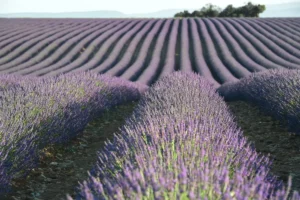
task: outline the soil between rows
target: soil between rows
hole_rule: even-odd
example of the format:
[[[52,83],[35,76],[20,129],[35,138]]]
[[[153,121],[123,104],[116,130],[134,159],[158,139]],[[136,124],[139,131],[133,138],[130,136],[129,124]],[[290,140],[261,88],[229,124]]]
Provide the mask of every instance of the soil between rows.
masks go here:
[[[75,195],[75,188],[78,187],[78,182],[81,182],[87,178],[87,171],[91,169],[94,165],[96,161],[96,152],[104,146],[104,141],[112,139],[113,133],[118,132],[119,128],[124,124],[126,117],[130,116],[137,102],[134,102],[118,106],[107,111],[97,119],[89,123],[82,135],[65,145],[54,146],[44,149],[47,156],[42,158],[39,168],[34,169],[26,179],[13,180],[13,191],[4,197],[0,197],[1,200],[57,200],[66,199],[66,193],[70,194],[74,199]],[[259,111],[257,107],[241,101],[227,103],[235,117],[236,121],[243,131],[248,140],[254,143],[257,151],[266,154],[270,153],[275,159],[272,165],[271,172],[286,183],[289,174],[293,176],[292,183],[292,189],[300,191],[300,137],[288,132],[284,125]]]
[[[287,185],[288,177],[290,174],[292,177],[292,185],[291,190],[296,190],[300,192],[300,136],[295,134],[288,131],[287,127],[284,123],[274,119],[260,111],[257,106],[252,104],[241,101],[237,101],[235,102],[227,102],[227,104],[234,115],[238,126],[242,129],[244,136],[248,138],[248,140],[254,143],[257,152],[260,152],[265,155],[270,154],[274,159],[270,171],[275,175]]]
[[[44,149],[46,156],[42,158],[39,167],[33,170],[26,179],[13,180],[13,192],[3,197],[0,196],[0,200],[66,200],[66,193],[70,194],[74,199],[75,195],[75,188],[79,186],[78,182],[85,180],[88,176],[87,172],[96,164],[96,153],[104,146],[104,142],[113,138],[113,134],[119,131],[119,127],[123,125],[127,117],[130,116],[137,102],[133,102],[121,105],[104,112],[100,117],[89,123],[84,131],[79,137],[74,139],[69,144],[52,146]]]

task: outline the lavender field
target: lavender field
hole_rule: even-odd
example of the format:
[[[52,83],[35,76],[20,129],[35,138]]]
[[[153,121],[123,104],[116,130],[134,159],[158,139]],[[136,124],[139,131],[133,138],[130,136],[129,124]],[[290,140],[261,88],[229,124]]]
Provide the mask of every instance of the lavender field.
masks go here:
[[[299,147],[300,139],[300,18],[267,18],[263,19],[245,18],[190,18],[186,19],[0,19],[0,199],[59,199],[56,192],[63,194],[63,199],[91,200],[114,199],[188,199],[231,200],[300,199]],[[92,167],[88,167],[80,179],[69,177],[68,186],[73,192],[68,191],[59,178],[47,178],[56,173],[60,176],[79,169],[75,165],[64,172],[51,170],[61,161],[51,159],[45,171],[39,172],[50,147],[56,149],[61,145],[66,146],[84,135],[90,127],[105,126],[108,121],[93,121],[127,103],[134,107],[116,126],[105,129],[93,128],[94,140],[101,140],[104,144],[91,147],[95,154],[87,153],[86,157],[95,157]],[[245,113],[256,108],[270,118],[268,130],[257,121],[259,117],[253,117],[251,121],[236,112]],[[260,154],[259,142],[251,143],[256,136],[261,142],[273,140],[271,155]],[[40,193],[47,191],[44,181],[33,177],[38,173],[56,188],[53,193],[46,196]],[[38,189],[26,188],[32,180],[37,180]],[[278,121],[285,131],[273,131]],[[84,143],[76,155],[81,156],[88,143]],[[289,176],[288,181],[279,179],[284,171]],[[282,161],[287,157],[293,158],[293,162]],[[18,189],[17,183],[22,183],[25,189]],[[272,171],[273,162],[278,170]],[[293,171],[287,166],[294,165]],[[282,133],[277,136],[272,131]]]
[[[254,72],[263,71],[269,69],[300,69],[300,20],[296,18],[236,19],[232,18],[218,19],[190,19],[0,19],[0,74],[11,74],[41,76],[53,76],[65,73],[90,70],[96,73],[107,74],[150,85],[161,77],[174,71],[197,72],[218,86],[226,82],[234,81],[247,76]]]

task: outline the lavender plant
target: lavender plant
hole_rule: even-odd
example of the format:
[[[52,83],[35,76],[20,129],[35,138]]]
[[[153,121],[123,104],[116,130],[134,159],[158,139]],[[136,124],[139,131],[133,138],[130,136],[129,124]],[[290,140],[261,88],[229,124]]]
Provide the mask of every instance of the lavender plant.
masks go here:
[[[0,104],[0,117],[1,121],[0,134],[1,143],[0,150],[0,174],[7,174],[1,178],[0,187],[3,190],[7,189],[8,185],[12,178],[24,176],[34,167],[37,165],[38,157],[40,150],[50,144],[63,143],[68,141],[77,135],[83,130],[87,123],[104,110],[121,103],[138,99],[141,92],[147,88],[142,85],[137,86],[134,84],[119,78],[114,78],[104,75],[99,75],[89,72],[78,72],[56,77],[32,78],[13,76],[11,78],[18,86],[3,90],[0,94],[1,99]],[[10,75],[6,75],[6,79],[9,80]]]
[[[140,100],[131,117],[127,119],[125,124],[121,129],[121,135],[115,134],[113,140],[106,143],[104,149],[99,151],[97,164],[90,174],[88,179],[80,184],[77,199],[119,199],[243,199],[287,199],[289,192],[276,177],[269,173],[269,169],[271,162],[268,157],[258,154],[252,146],[248,143],[235,123],[231,114],[222,98],[216,92],[213,85],[203,78],[193,73],[185,74],[181,72],[176,72],[162,78],[151,87]],[[296,191],[291,199],[300,199],[299,195]],[[67,195],[68,200],[73,199]]]
[[[255,73],[246,78],[244,78],[239,81],[232,83],[225,84],[218,88],[218,93],[225,97],[225,99],[230,101],[235,100],[242,100],[251,102],[259,106],[262,110],[276,118],[280,120],[285,120],[290,130],[291,131],[300,134],[300,94],[299,96],[300,83],[299,78],[300,74],[300,70],[275,69],[273,70],[268,70],[264,72]]]

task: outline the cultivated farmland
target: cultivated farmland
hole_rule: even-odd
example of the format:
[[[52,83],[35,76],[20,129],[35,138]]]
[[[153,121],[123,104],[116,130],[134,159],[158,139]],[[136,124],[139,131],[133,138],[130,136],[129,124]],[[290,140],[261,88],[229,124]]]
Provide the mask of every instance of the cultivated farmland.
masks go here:
[[[103,73],[124,78],[131,81],[136,81],[149,85],[155,82],[158,78],[175,71],[196,72],[205,77],[218,86],[226,82],[235,81],[252,73],[272,69],[300,69],[300,22],[298,18],[279,19],[242,19],[227,18],[223,19],[0,19],[0,74],[11,74],[41,76],[53,76],[66,73],[84,70],[89,70],[96,73]]]
[[[300,161],[299,157],[300,147],[300,18],[274,18],[270,19],[238,18],[189,18],[185,19],[0,19],[0,199],[74,199],[188,199],[231,200],[300,199]],[[293,181],[287,178],[293,176]]]

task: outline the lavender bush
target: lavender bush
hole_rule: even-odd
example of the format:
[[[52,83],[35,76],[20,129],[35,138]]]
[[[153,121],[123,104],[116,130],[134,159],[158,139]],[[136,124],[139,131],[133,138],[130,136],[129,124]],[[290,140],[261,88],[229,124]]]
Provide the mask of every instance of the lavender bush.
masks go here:
[[[231,83],[227,83],[218,88],[218,91],[220,95],[224,96],[225,99],[229,101],[238,100],[242,100],[251,102],[259,106],[262,110],[276,118],[287,122],[290,131],[300,134],[300,92],[299,94],[300,86],[300,70],[295,70],[275,69],[273,70],[268,70],[263,72],[255,73],[246,78],[244,78],[239,81]]]
[[[30,77],[12,76],[8,75],[3,77],[2,83],[9,81],[19,86],[8,89],[3,89],[0,94],[0,139],[1,143],[0,150],[0,174],[6,174],[6,176],[1,176],[0,189],[4,191],[6,190],[11,179],[16,177],[25,176],[37,163],[40,150],[50,144],[63,143],[68,141],[80,133],[85,127],[89,121],[106,109],[118,104],[139,99],[140,93],[147,89],[146,86],[134,84],[119,78],[114,78],[104,75],[99,75],[89,72],[78,72],[56,77],[34,78]]]
[[[97,164],[90,174],[88,179],[81,184],[76,199],[96,200],[101,199],[224,199],[287,199],[289,192],[276,177],[269,173],[270,162],[269,158],[256,153],[255,149],[248,143],[235,123],[232,116],[223,100],[216,92],[213,85],[203,78],[193,73],[185,74],[181,72],[176,72],[162,78],[151,87],[142,97],[132,115],[121,129],[121,135],[115,134],[113,140],[106,143],[104,149],[99,151]],[[295,191],[291,199],[300,199],[299,194]],[[67,199],[72,199],[68,194]]]

